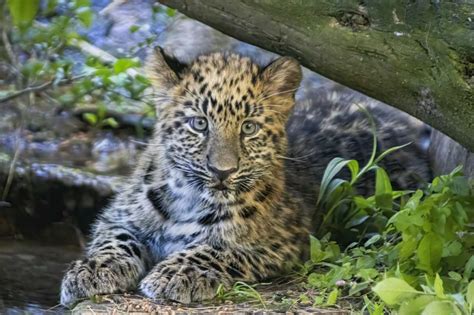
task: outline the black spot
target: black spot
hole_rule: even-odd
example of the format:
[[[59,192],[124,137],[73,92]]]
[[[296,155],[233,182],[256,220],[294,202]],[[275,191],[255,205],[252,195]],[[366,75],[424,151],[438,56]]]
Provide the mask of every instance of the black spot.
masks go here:
[[[278,135],[274,134],[273,134],[271,139],[272,139],[273,144],[276,145],[279,143],[280,139],[280,137]]]
[[[187,276],[191,276],[189,275],[195,271],[196,270],[192,267],[188,266],[189,267],[186,267],[181,270],[180,269],[180,273],[183,273],[187,275]]]
[[[146,184],[150,184],[152,181],[152,176],[156,169],[154,162],[150,162],[150,163],[146,171],[146,173],[144,177],[144,183]]]
[[[278,251],[281,247],[281,244],[279,243],[272,243],[271,245],[271,249],[274,251]]]
[[[225,213],[221,215],[211,212],[200,218],[199,218],[198,222],[202,225],[211,225],[216,224],[223,221],[230,219],[231,217],[229,212],[225,212]]]
[[[249,88],[248,87],[247,93],[251,96],[249,97],[254,98],[254,94],[252,90]]]
[[[100,249],[101,252],[113,249],[113,246],[112,245],[108,245],[108,246],[101,248]]]
[[[135,255],[136,256],[139,258],[141,258],[141,252],[138,246],[134,243],[130,243],[131,248]]]
[[[256,85],[257,81],[257,76],[258,75],[254,74],[253,73],[251,81],[253,85]]]
[[[133,238],[129,235],[125,233],[121,233],[123,234],[119,234],[119,235],[115,237],[119,240],[122,241],[126,241],[131,239]]]
[[[255,200],[258,202],[262,202],[266,200],[271,193],[272,195],[273,190],[273,186],[268,183],[267,183],[262,191],[259,191],[256,195]]]
[[[204,261],[210,261],[211,259],[212,258],[202,253],[197,252],[197,253],[194,254],[194,256]]]
[[[247,207],[243,207],[240,211],[240,216],[243,218],[248,218],[252,216],[257,212],[257,208],[253,206],[249,206]]]
[[[133,254],[129,247],[123,244],[121,244],[117,246],[122,249],[131,257],[133,257]]]
[[[88,264],[90,268],[90,269],[94,270],[96,266],[96,261],[92,259],[88,262]]]
[[[272,117],[265,117],[265,123],[269,124],[273,124],[274,120]]]
[[[147,193],[147,197],[152,204],[155,209],[164,219],[169,220],[170,216],[168,212],[165,208],[162,203],[162,190],[160,189],[154,188],[150,188]]]
[[[201,86],[203,87],[201,87],[199,92],[201,93],[199,94],[204,94],[207,89],[208,85],[207,83],[206,83]]]
[[[205,98],[202,104],[202,110],[206,115],[207,113],[209,101],[206,97],[206,100]]]
[[[235,264],[236,263],[231,263],[226,269],[227,273],[233,277],[234,278],[244,278],[244,274],[240,267]]]
[[[273,273],[279,271],[280,269],[278,265],[272,263],[268,263],[264,265],[266,270],[270,270],[272,274]]]
[[[178,128],[181,127],[182,124],[180,123],[182,122],[176,121],[174,123],[174,128]]]
[[[201,265],[202,265],[203,262],[191,256],[192,257],[188,257],[188,260],[198,266]]]
[[[100,268],[107,268],[114,260],[114,258],[109,258],[105,260],[104,260],[99,267]]]
[[[221,272],[224,270],[222,268],[218,263],[214,262],[209,262],[209,266],[214,269]]]

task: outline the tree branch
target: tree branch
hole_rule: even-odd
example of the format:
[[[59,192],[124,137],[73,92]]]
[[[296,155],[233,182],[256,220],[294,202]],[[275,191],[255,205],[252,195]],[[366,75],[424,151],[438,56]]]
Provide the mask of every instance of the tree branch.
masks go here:
[[[44,91],[55,85],[55,79],[52,80],[35,86],[31,86],[21,90],[13,92],[10,94],[4,97],[0,98],[0,103],[6,102],[13,99],[29,93],[35,92],[39,92]],[[86,77],[88,75],[79,75],[74,77],[66,79],[60,80],[60,81],[56,83],[57,86],[65,85],[69,84],[79,79]]]

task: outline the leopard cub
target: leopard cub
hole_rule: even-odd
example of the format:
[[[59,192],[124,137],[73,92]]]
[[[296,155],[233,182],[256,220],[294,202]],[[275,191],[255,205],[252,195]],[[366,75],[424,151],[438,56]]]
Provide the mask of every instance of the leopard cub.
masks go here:
[[[341,152],[334,150],[327,154],[329,147],[337,146],[337,128],[331,129],[331,141],[326,141],[321,122],[323,111],[311,113],[303,105],[301,122],[287,123],[295,105],[294,96],[301,79],[301,69],[297,61],[288,57],[279,58],[265,67],[260,67],[247,58],[234,54],[217,53],[200,57],[188,65],[182,64],[159,48],[151,56],[147,70],[154,89],[158,116],[154,133],[134,172],[113,202],[98,218],[84,259],[73,262],[64,277],[61,287],[61,303],[69,307],[80,299],[99,294],[115,293],[138,289],[147,297],[168,299],[185,303],[212,298],[221,284],[228,288],[236,281],[256,282],[280,274],[297,261],[309,230],[310,218],[321,175],[322,165]],[[416,157],[397,163],[397,172],[416,168],[426,174],[426,164],[421,158]],[[359,131],[368,132],[363,124],[359,124]],[[293,145],[288,146],[287,130]]]

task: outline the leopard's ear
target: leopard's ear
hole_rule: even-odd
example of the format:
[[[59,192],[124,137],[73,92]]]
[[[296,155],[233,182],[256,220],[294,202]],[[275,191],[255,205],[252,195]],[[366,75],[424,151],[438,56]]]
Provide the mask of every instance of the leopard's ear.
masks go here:
[[[187,67],[187,65],[180,62],[173,56],[166,53],[163,48],[157,46],[153,50],[149,55],[146,62],[146,73],[154,89],[159,92],[164,93],[179,83],[180,80]]]
[[[298,61],[291,57],[280,57],[271,63],[263,69],[262,68],[261,76],[264,86],[264,91],[267,96],[274,95],[288,96],[289,95],[293,97],[302,79],[302,72],[301,67]]]

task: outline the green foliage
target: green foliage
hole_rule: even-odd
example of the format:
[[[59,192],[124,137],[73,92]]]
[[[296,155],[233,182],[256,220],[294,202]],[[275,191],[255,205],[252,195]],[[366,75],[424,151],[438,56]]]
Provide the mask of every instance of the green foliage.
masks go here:
[[[99,60],[97,56],[86,56],[80,60],[66,53],[81,43],[86,43],[86,39],[76,33],[77,29],[90,27],[94,19],[94,14],[90,6],[90,0],[76,0],[72,1],[48,0],[40,8],[40,1],[8,0],[8,14],[4,20],[4,25],[14,54],[22,56],[22,60],[9,60],[11,68],[17,70],[13,72],[17,77],[5,91],[0,91],[0,99],[32,87],[45,86],[45,90],[39,89],[36,94],[42,96],[47,92],[47,98],[62,107],[75,107],[86,106],[97,110],[83,115],[84,120],[96,127],[117,126],[117,122],[107,115],[107,109],[113,108],[115,112],[123,111],[132,101],[139,106],[134,106],[145,115],[154,115],[154,106],[146,100],[145,91],[149,86],[149,81],[137,70],[141,65],[138,59],[125,56],[114,61]],[[43,22],[36,22],[40,17]]]
[[[370,161],[360,169],[357,161],[335,158],[328,165],[322,180],[318,205],[327,210],[321,229],[326,234],[319,239],[310,237],[310,260],[304,264],[304,271],[307,275],[307,285],[322,292],[332,292],[339,288],[339,296],[363,300],[363,309],[372,314],[382,314],[385,309],[397,309],[399,314],[469,314],[473,311],[474,277],[474,183],[463,176],[459,166],[449,174],[437,177],[423,190],[411,191],[393,191],[388,174],[377,164],[388,154],[402,147],[389,149],[376,157],[376,136]],[[368,197],[357,195],[356,186],[359,180],[370,171],[375,171],[375,194]],[[349,244],[342,252],[337,243],[331,240],[330,234],[342,231],[350,231],[360,241]],[[345,166],[351,174],[350,180],[344,180],[336,177]],[[321,300],[315,300],[314,304],[321,304]]]
[[[320,237],[328,233],[335,235],[340,235],[339,231],[346,230],[345,237],[337,237],[338,243],[345,244],[357,238],[362,239],[369,233],[380,233],[385,228],[388,218],[398,210],[398,205],[393,202],[400,199],[409,193],[408,191],[393,191],[389,177],[385,170],[379,167],[378,163],[389,154],[410,144],[391,148],[383,152],[377,157],[377,143],[374,120],[364,108],[360,108],[367,116],[370,122],[373,135],[373,145],[370,158],[366,165],[361,168],[357,160],[345,160],[341,158],[334,158],[328,165],[323,176],[317,203],[317,208],[326,210],[322,225],[317,233]],[[368,177],[371,172],[375,172],[375,195],[366,198],[357,194],[357,184],[364,178]],[[346,167],[350,173],[350,179],[343,179],[336,177]]]
[[[13,21],[16,26],[23,30],[31,25],[34,19],[39,8],[40,0],[7,0],[8,8],[12,17]]]

